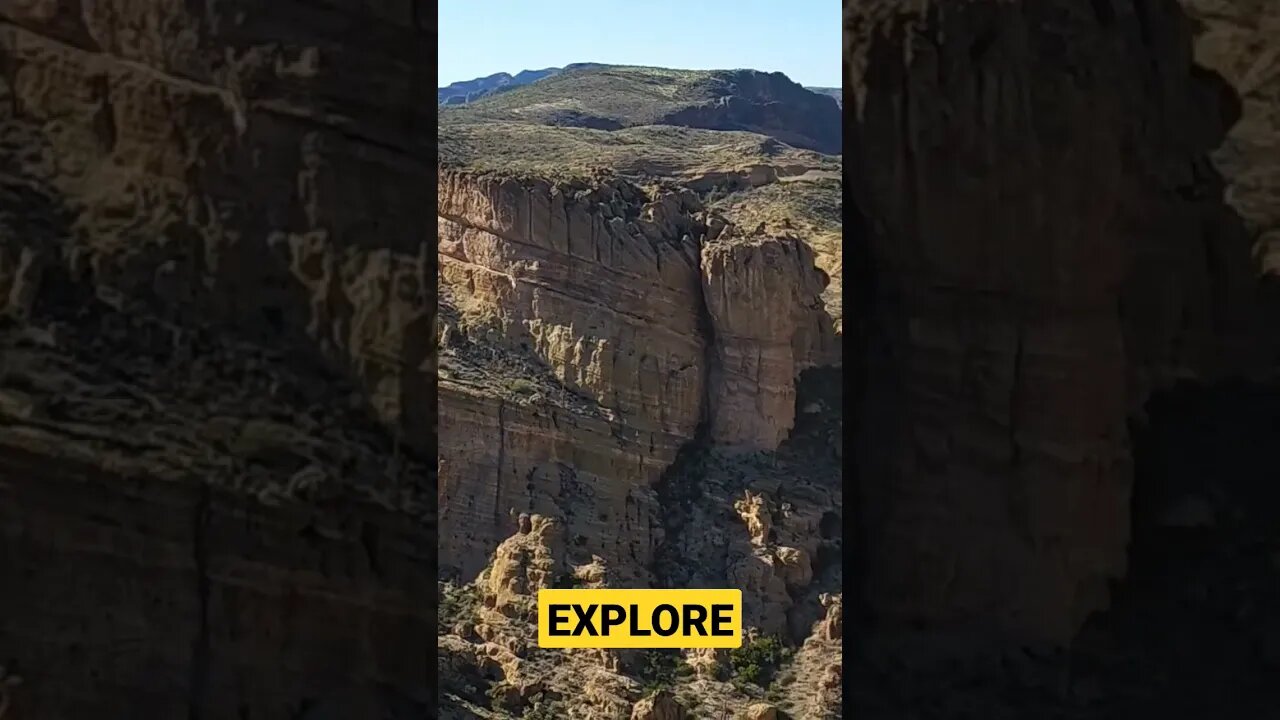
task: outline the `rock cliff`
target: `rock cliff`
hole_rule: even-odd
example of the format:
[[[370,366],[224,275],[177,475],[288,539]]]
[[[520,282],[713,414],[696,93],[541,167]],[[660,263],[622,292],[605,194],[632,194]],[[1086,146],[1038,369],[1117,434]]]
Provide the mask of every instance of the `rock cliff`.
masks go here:
[[[1106,606],[1106,581],[1124,576],[1132,466],[1126,422],[1153,389],[1184,376],[1208,376],[1245,366],[1238,339],[1250,331],[1248,244],[1220,200],[1222,184],[1206,157],[1226,133],[1217,85],[1192,65],[1189,26],[1174,6],[1107,3],[1085,5],[938,4],[917,20],[875,18],[874,3],[851,10],[852,31],[866,47],[864,69],[853,78],[865,97],[854,120],[859,139],[854,176],[873,260],[877,293],[873,314],[861,488],[868,541],[868,596],[874,606],[910,617],[949,621],[982,618],[1014,633],[1066,640],[1091,612]]]
[[[1272,657],[1259,637],[1273,627],[1274,571],[1243,548],[1273,546],[1275,534],[1258,530],[1256,515],[1275,507],[1254,443],[1274,443],[1275,287],[1264,278],[1269,200],[1270,51],[1266,42],[1242,41],[1269,26],[1267,3],[1073,2],[992,2],[845,3],[848,85],[852,90],[847,181],[867,258],[851,282],[867,288],[865,391],[859,401],[856,538],[859,651],[853,662],[854,702],[870,717],[953,717],[967,711],[986,717],[1126,717],[1136,713],[1254,715],[1276,699],[1262,682]]]
[[[636,68],[570,72],[455,109],[441,110],[438,212],[440,283],[440,411],[441,651],[446,714],[678,717],[695,702],[707,709],[736,707],[774,683],[784,707],[816,707],[814,718],[838,712],[839,693],[784,675],[793,654],[825,616],[818,595],[839,593],[839,460],[839,303],[827,304],[840,267],[838,157],[799,150],[778,137],[708,127],[711,123],[662,108],[637,107],[635,128],[564,127],[561,116],[507,114],[509,108],[555,105],[557,91],[590,106],[616,108],[665,82],[681,91],[722,75]],[[533,603],[538,587],[740,587],[746,588],[746,621],[767,662],[704,654],[552,651],[536,648]],[[839,640],[809,646],[808,662],[839,663]],[[805,384],[812,373],[826,373],[816,390]],[[736,667],[757,668],[732,683]]]
[[[435,537],[430,456],[434,453],[434,265],[420,193],[430,187],[429,108],[421,108],[431,28],[414,3],[222,2],[18,2],[0,4],[0,586],[0,652],[26,681],[11,697],[18,717],[274,717],[313,713],[344,717],[420,717],[435,700],[429,648]]]
[[[651,195],[627,181],[564,185],[446,169],[441,171],[439,203],[441,338],[441,472],[442,566],[472,578],[496,543],[514,530],[513,510],[550,513],[565,497],[568,505],[583,504],[592,511],[570,523],[569,531],[612,562],[646,565],[657,541],[647,526],[658,509],[652,489],[683,446],[695,440],[701,423],[710,422],[710,441],[749,450],[773,450],[792,430],[796,409],[795,381],[802,370],[838,359],[835,335],[819,297],[825,281],[815,266],[813,252],[793,237],[743,236],[707,212],[692,191],[659,191]],[[716,240],[700,243],[711,225],[721,228]]]

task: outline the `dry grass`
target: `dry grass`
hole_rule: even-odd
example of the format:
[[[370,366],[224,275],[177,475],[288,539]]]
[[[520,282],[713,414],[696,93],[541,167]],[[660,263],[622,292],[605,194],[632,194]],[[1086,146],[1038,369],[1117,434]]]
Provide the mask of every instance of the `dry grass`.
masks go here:
[[[635,66],[613,66],[567,71],[528,85],[492,95],[465,106],[441,109],[442,123],[450,115],[467,121],[512,121],[542,124],[574,124],[574,118],[586,118],[619,127],[653,124],[660,117],[690,105],[708,101],[726,93],[732,77],[731,71],[697,71]]]
[[[842,330],[842,192],[840,175],[834,174],[810,173],[803,179],[787,180],[729,195],[715,202],[714,206],[740,227],[753,228],[763,221],[769,232],[795,234],[813,248],[818,265],[832,281],[822,296],[827,310],[837,322],[837,330]]]
[[[838,175],[816,175],[811,179],[786,180],[728,196],[714,203],[717,207],[743,225],[753,225],[764,221],[773,229],[788,221],[796,230],[823,233],[839,230],[842,222],[841,181]]]
[[[620,175],[688,179],[714,172],[742,171],[758,164],[819,169],[839,173],[839,158],[805,150],[798,150],[761,135],[744,132],[715,131],[669,126],[646,126],[608,131],[507,122],[444,122],[443,115],[439,130],[440,157],[443,165],[553,177],[580,177],[603,171]]]
[[[590,175],[602,171],[623,175],[685,179],[713,172],[737,172],[758,164],[839,172],[839,157],[800,149],[757,132],[702,129],[664,124],[673,114],[691,107],[713,105],[736,93],[774,92],[786,98],[798,93],[801,104],[814,95],[783,79],[749,71],[698,71],[626,66],[607,66],[570,70],[512,90],[500,92],[466,105],[440,108],[438,140],[443,165],[555,177]]]

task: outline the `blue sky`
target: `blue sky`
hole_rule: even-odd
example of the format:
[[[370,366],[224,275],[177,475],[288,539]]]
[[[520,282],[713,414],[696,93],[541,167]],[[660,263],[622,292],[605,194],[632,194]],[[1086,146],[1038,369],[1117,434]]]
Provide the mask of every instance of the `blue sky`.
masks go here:
[[[783,72],[802,85],[838,87],[841,83],[841,0],[474,0],[439,0],[439,85],[493,74],[587,62],[644,65],[694,69],[752,69]]]

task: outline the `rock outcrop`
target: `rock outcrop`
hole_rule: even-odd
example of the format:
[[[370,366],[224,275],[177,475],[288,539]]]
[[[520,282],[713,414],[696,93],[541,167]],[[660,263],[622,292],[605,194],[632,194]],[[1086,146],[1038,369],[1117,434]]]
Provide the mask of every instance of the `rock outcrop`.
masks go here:
[[[817,268],[813,251],[797,238],[735,237],[706,242],[701,251],[702,294],[709,319],[714,351],[709,379],[711,398],[710,434],[714,443],[758,449],[775,449],[789,434],[794,424],[797,376],[811,367],[837,364],[840,358],[831,319],[821,299],[826,280]]]
[[[530,609],[519,602],[535,596],[539,590],[553,587],[555,580],[566,573],[564,540],[562,530],[554,520],[538,515],[520,515],[517,533],[500,544],[480,580],[485,605],[505,614],[527,613]]]
[[[0,391],[0,644],[28,681],[12,700],[20,717],[252,717],[297,713],[406,717],[429,712],[435,690],[428,660],[435,536],[431,497],[434,444],[434,264],[421,192],[430,186],[430,108],[420,107],[431,28],[414,3],[221,2],[19,2],[0,3]]]
[[[756,237],[725,229],[691,191],[661,191],[651,196],[629,182],[566,184],[442,170],[439,209],[442,337],[440,495],[443,567],[470,581],[501,538],[513,533],[516,512],[536,512],[564,519],[566,534],[583,552],[601,554],[614,568],[633,567],[640,583],[658,541],[652,518],[660,512],[654,488],[681,448],[695,439],[701,422],[711,419],[710,441],[750,451],[775,449],[795,425],[795,379],[808,367],[838,362],[837,336],[819,298],[824,286],[812,252],[794,238]],[[716,241],[700,242],[716,226]]]
[[[742,716],[744,720],[779,720],[779,715],[776,707],[768,703],[754,703],[746,708]]]
[[[688,716],[680,705],[667,691],[660,691],[641,700],[634,706],[631,716],[632,720],[683,720]]]
[[[441,341],[446,364],[441,376],[440,505],[442,513],[442,569],[454,568],[470,581],[500,539],[515,530],[512,512],[538,512],[564,519],[567,536],[596,538],[591,549],[618,563],[644,564],[655,541],[648,535],[653,485],[681,445],[693,437],[703,409],[706,342],[698,330],[700,301],[697,250],[687,231],[690,220],[678,196],[643,210],[609,188],[597,190],[610,205],[588,190],[447,172],[441,174],[439,210],[442,332],[468,338],[467,344]],[[476,353],[511,356],[508,373]]]

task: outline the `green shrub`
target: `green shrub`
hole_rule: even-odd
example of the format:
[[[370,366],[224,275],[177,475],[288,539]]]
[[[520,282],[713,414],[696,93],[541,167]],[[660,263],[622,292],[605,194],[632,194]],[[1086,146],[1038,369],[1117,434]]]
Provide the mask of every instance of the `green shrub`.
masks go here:
[[[746,643],[742,647],[730,650],[731,677],[735,684],[747,684],[765,687],[791,652],[775,636],[764,636]]]
[[[446,631],[461,622],[468,621],[474,618],[479,602],[475,588],[469,585],[459,586],[452,583],[444,583],[441,593],[439,610],[438,614],[440,629]]]
[[[501,680],[493,684],[487,689],[486,694],[489,700],[489,708],[496,710],[512,710],[516,709],[511,702],[511,686]]]
[[[521,716],[525,720],[559,720],[569,717],[568,708],[563,701],[546,697],[543,693],[538,693],[531,698],[531,704]]]
[[[668,650],[647,650],[641,658],[639,672],[639,677],[646,695],[665,689],[669,690],[675,685],[680,676],[680,656],[678,651]]]

